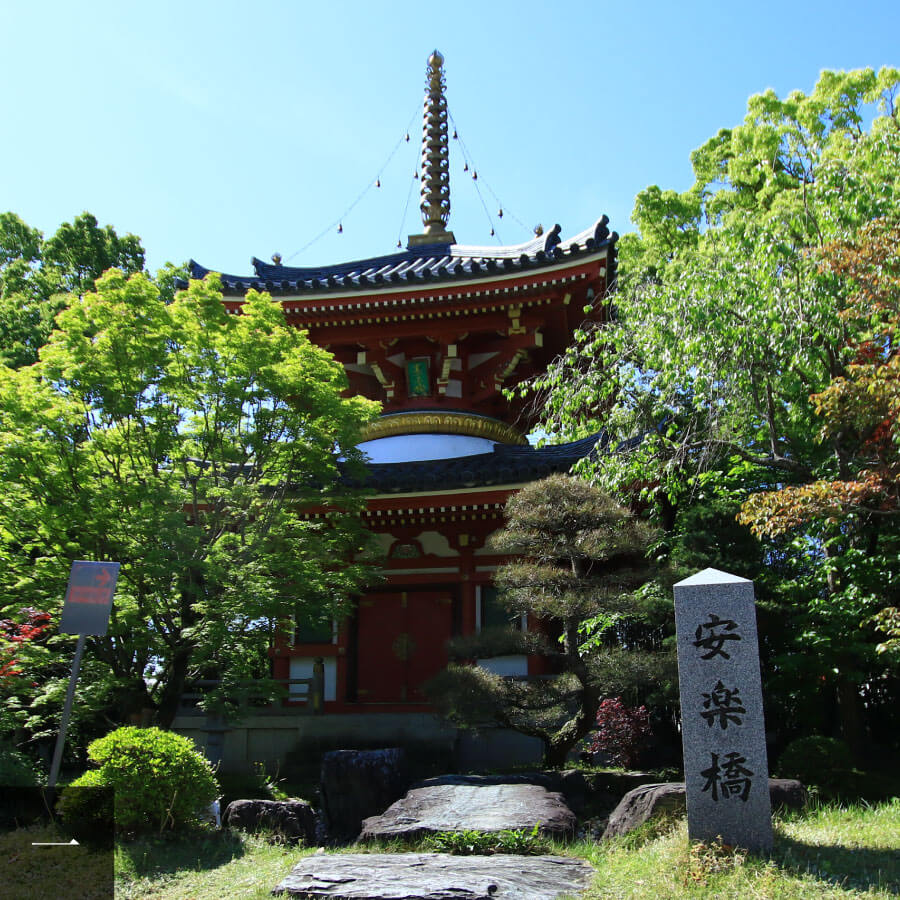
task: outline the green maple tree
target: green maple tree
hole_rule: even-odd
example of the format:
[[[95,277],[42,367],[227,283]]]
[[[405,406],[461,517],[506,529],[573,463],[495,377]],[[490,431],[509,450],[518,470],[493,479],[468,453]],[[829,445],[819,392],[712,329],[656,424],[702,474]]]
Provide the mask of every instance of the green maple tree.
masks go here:
[[[0,608],[12,607],[22,596],[54,614],[59,608],[71,559],[117,560],[122,566],[108,636],[89,638],[87,665],[115,686],[122,708],[106,710],[118,722],[142,706],[154,707],[160,724],[170,725],[187,682],[200,675],[223,678],[222,690],[209,701],[233,702],[243,683],[267,674],[266,650],[277,626],[304,611],[320,616],[340,615],[349,597],[371,571],[358,557],[367,544],[357,515],[361,499],[341,486],[338,460],[353,466],[360,429],[377,411],[376,403],[341,396],[347,385],[342,367],[284,320],[282,309],[268,295],[250,291],[238,316],[227,313],[216,278],[193,283],[170,302],[149,277],[110,270],[84,295],[70,297],[36,364],[0,369],[0,475],[6,488],[0,503],[0,550],[7,574],[0,592]],[[71,638],[54,638],[58,650]]]
[[[139,239],[130,233],[120,237],[111,225],[101,226],[92,214],[84,212],[69,223],[65,223],[48,239],[11,212],[0,213],[0,361],[13,367],[36,362],[39,349],[46,341],[53,328],[54,318],[67,302],[69,293],[79,294],[94,287],[96,281],[107,269],[116,267],[129,274],[142,271],[144,266],[144,251]]]

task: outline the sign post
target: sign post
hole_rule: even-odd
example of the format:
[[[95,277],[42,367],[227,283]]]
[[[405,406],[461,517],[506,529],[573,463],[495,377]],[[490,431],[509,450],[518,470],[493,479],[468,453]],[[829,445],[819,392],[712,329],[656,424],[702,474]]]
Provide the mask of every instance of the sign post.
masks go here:
[[[48,785],[51,789],[55,787],[59,774],[66,733],[70,717],[86,636],[91,635],[101,636],[106,634],[112,603],[120,566],[118,562],[73,561],[59,628],[60,633],[79,634],[58,736],[52,761]]]
[[[771,849],[773,839],[753,582],[713,569],[707,569],[674,585],[682,733],[689,839],[711,841],[719,837],[723,843],[758,850]]]

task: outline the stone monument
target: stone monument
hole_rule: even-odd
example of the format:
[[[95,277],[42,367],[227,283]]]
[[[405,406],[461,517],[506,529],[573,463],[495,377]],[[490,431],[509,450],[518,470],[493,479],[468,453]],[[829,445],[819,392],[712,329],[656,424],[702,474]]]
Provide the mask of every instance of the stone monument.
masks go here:
[[[755,851],[772,848],[772,827],[753,582],[715,569],[707,569],[674,585],[683,751],[689,838],[708,842],[720,837],[724,844],[741,846]]]

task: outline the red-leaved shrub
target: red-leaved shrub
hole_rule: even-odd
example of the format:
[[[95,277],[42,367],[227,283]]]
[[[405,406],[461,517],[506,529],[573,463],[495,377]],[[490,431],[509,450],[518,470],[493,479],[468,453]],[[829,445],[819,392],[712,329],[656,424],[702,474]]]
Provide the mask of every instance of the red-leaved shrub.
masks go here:
[[[633,708],[626,706],[620,698],[602,700],[596,718],[598,728],[590,746],[590,753],[604,752],[616,763],[626,768],[630,768],[636,765],[639,750],[644,742],[650,735],[649,713],[645,706]]]

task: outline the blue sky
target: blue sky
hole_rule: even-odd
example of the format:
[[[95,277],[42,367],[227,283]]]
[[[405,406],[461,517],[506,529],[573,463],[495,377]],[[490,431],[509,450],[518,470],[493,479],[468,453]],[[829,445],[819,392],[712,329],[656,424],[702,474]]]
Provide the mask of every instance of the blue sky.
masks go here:
[[[434,47],[444,53],[449,109],[479,175],[478,183],[497,232],[495,239],[456,142],[451,148],[451,227],[461,243],[516,243],[530,238],[532,225],[561,223],[564,237],[586,228],[605,211],[617,231],[627,232],[635,193],[650,184],[683,190],[691,183],[689,152],[718,130],[742,120],[748,96],[772,86],[781,96],[793,89],[812,90],[820,70],[900,65],[900,6],[895,2],[709,3],[467,2],[442,3],[258,2],[11,2],[0,6],[0,54],[4,62],[4,132],[0,147],[0,204],[48,234],[83,210],[142,238],[151,268],[192,257],[211,268],[247,274],[253,254],[267,260],[276,250],[295,265],[313,265],[387,253],[421,228],[415,193],[402,217],[418,157],[425,62]],[[343,213],[378,175],[383,187],[369,190],[349,215]],[[498,221],[496,194],[506,213]]]

